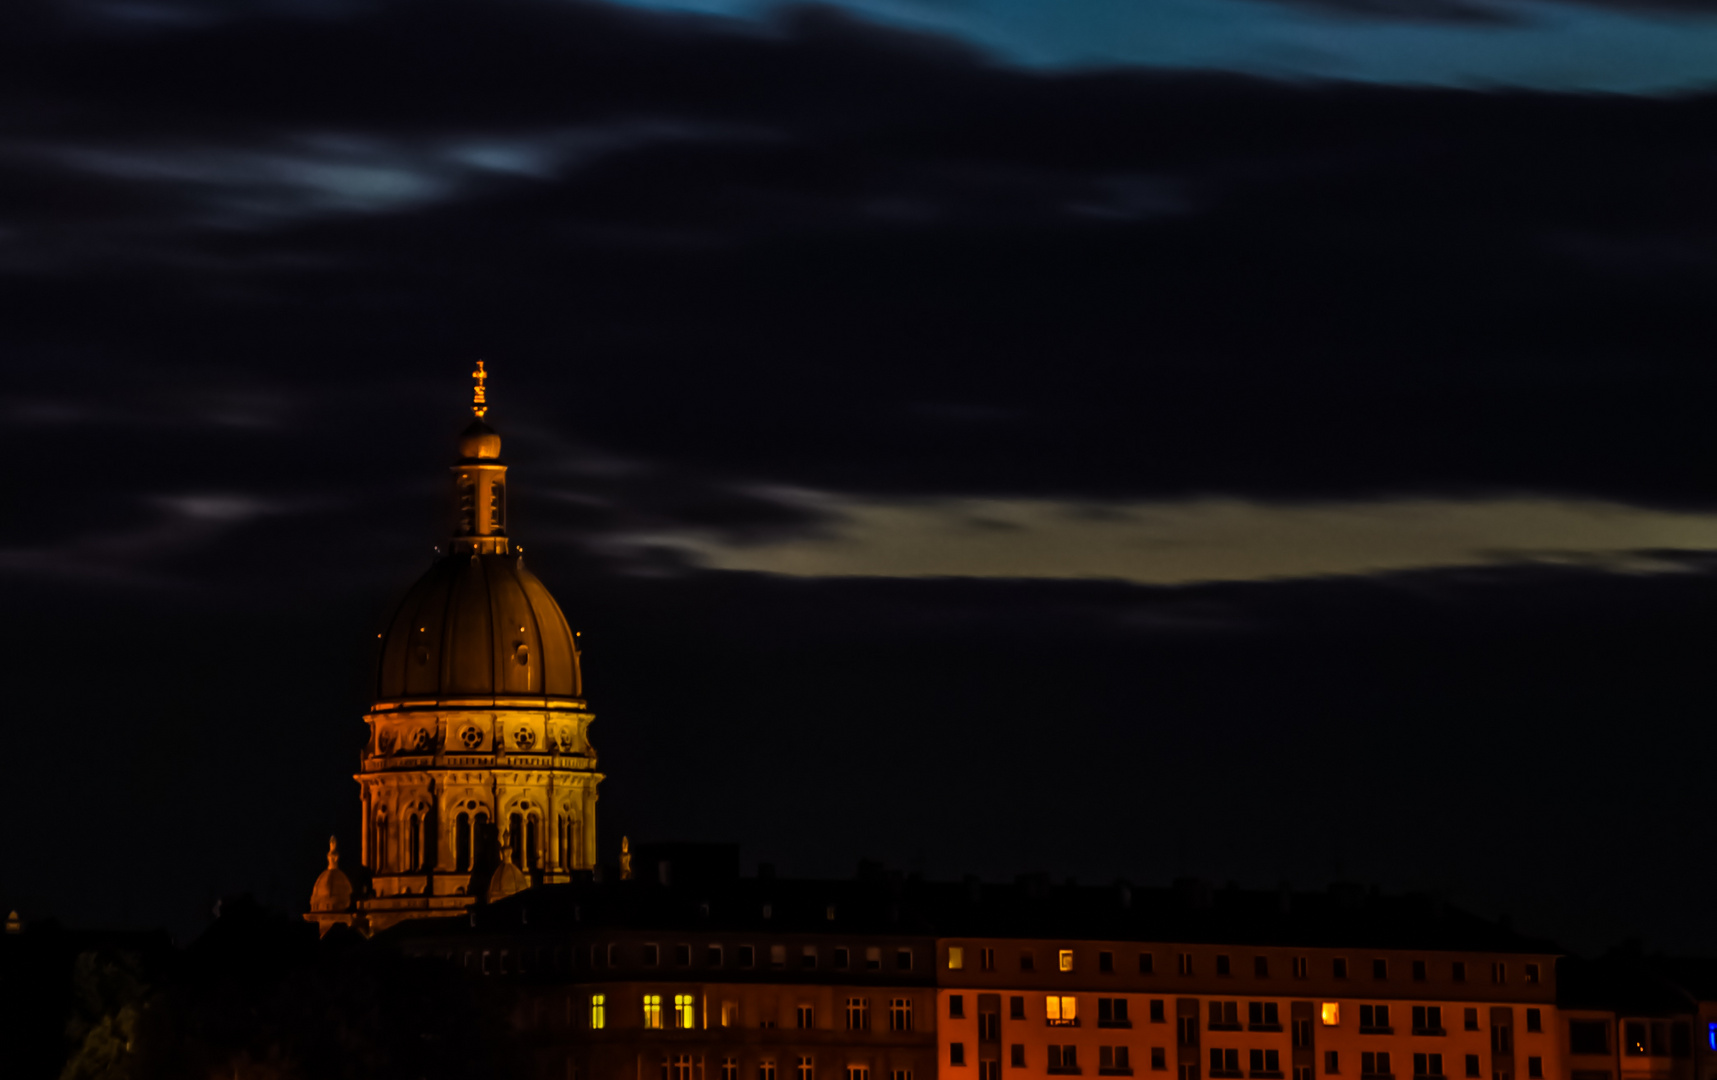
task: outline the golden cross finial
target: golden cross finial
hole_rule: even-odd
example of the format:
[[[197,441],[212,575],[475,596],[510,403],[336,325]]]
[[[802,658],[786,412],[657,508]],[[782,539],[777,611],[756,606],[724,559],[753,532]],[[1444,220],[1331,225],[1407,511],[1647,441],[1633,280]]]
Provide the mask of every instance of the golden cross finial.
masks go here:
[[[471,373],[475,381],[473,404],[473,411],[476,417],[482,418],[487,411],[485,382],[488,377],[485,368],[484,361],[478,360],[475,371]]]

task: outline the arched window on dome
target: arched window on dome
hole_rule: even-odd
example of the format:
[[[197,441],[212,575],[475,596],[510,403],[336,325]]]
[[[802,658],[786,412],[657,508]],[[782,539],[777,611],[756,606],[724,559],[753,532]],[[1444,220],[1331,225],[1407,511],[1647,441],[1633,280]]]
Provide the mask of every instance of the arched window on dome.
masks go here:
[[[422,817],[415,812],[410,815],[409,824],[408,859],[408,870],[415,872],[422,869]]]
[[[525,864],[524,850],[525,832],[523,825],[523,816],[516,812],[509,815],[509,823],[508,842],[510,849],[510,856],[515,866],[522,868]]]
[[[456,845],[455,872],[467,872],[471,871],[472,845],[472,832],[470,815],[464,812],[457,814],[455,841]]]
[[[540,855],[540,834],[539,819],[537,814],[531,812],[526,819],[525,844],[525,859],[527,868],[533,870],[539,869],[541,864]]]

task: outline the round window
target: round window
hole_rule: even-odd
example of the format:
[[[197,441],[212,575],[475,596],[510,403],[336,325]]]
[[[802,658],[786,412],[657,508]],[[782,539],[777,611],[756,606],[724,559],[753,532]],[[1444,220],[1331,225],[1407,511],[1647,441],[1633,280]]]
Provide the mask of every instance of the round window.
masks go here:
[[[520,726],[514,733],[515,744],[521,750],[528,750],[534,746],[536,739],[535,731],[528,727]]]
[[[479,747],[483,740],[482,732],[475,726],[467,726],[461,731],[460,736],[461,741],[467,749],[475,749]]]

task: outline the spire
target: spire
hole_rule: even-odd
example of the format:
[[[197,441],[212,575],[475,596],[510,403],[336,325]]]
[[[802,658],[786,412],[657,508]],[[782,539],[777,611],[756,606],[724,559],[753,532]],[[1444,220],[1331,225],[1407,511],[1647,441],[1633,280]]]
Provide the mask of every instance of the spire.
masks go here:
[[[330,836],[327,857],[328,869],[333,870],[338,869],[339,859],[340,858],[337,847],[337,838],[334,836]]]
[[[475,381],[472,409],[475,417],[481,420],[487,412],[486,393],[486,384],[487,375],[484,361],[478,360],[476,366],[476,370],[470,374]]]
[[[505,464],[500,460],[501,438],[483,419],[488,410],[486,381],[489,377],[484,361],[478,361],[471,375],[474,380],[472,408],[475,418],[458,439],[459,460],[453,467],[455,478],[457,511],[452,550],[476,554],[506,554],[509,549],[506,537]]]

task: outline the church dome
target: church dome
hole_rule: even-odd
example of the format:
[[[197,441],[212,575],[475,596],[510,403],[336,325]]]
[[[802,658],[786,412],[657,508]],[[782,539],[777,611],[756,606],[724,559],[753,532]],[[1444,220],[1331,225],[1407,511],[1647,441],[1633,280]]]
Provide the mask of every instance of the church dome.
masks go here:
[[[460,551],[437,560],[400,601],[382,636],[375,692],[377,701],[512,698],[582,698],[582,687],[576,640],[560,608],[543,583],[524,566],[521,554]]]

